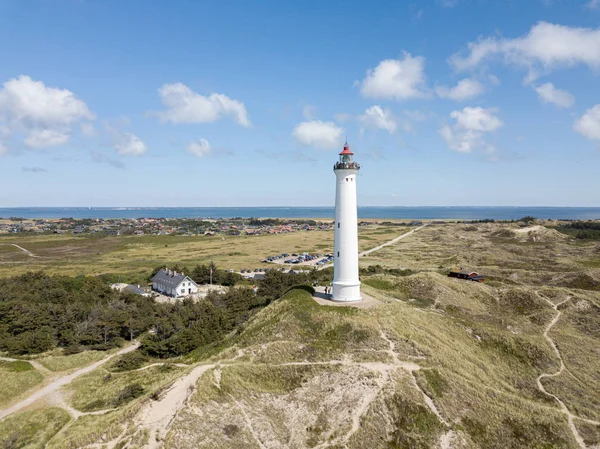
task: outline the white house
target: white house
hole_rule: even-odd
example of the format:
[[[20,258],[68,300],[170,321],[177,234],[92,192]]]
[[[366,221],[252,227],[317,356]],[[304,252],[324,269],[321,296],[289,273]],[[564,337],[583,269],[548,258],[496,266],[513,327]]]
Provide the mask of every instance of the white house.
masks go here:
[[[192,295],[198,292],[198,285],[190,278],[183,273],[178,273],[178,272],[165,269],[161,269],[152,279],[152,290],[161,294],[174,297],[182,297]]]

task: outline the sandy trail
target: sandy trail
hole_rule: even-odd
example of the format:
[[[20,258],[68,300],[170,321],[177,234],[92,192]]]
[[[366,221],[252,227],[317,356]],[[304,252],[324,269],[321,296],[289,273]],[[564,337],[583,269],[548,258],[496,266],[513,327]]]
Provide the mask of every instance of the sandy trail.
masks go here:
[[[35,258],[39,258],[42,256],[38,256],[34,254],[30,251],[16,244],[7,244],[17,248],[24,252],[29,256]]]
[[[363,257],[371,253],[379,250],[387,246],[392,245],[405,238],[411,235],[417,231],[429,225],[429,223],[427,223],[410,231],[382,244],[370,249],[363,252],[359,253],[359,257]]]
[[[381,249],[387,246],[392,245],[405,238],[411,235],[415,232],[429,225],[429,223],[425,224],[391,240],[370,249],[362,252],[358,254],[359,257],[363,257]],[[328,263],[317,268],[318,270],[322,270],[331,267],[335,264],[331,263]]]
[[[554,373],[542,373],[536,380],[537,385],[539,390],[545,394],[555,399],[559,404],[563,412],[567,415],[569,427],[580,448],[585,449],[587,448],[583,439],[579,433],[574,423],[574,419],[579,419],[594,425],[600,425],[600,422],[579,417],[571,413],[565,404],[555,395],[547,392],[540,379],[558,376],[565,370],[564,362],[559,350],[555,342],[548,334],[551,329],[558,321],[563,313],[558,308],[558,307],[573,298],[570,296],[566,299],[556,304],[540,294],[535,290],[536,295],[550,305],[557,313],[555,316],[547,326],[543,334],[544,338],[548,341],[560,363],[560,369]]]
[[[1,419],[26,407],[32,404],[38,400],[52,394],[65,385],[71,382],[76,378],[80,376],[88,373],[101,366],[116,356],[133,351],[139,347],[139,342],[136,341],[134,344],[122,349],[114,354],[108,356],[103,359],[84,368],[78,370],[68,375],[55,379],[47,385],[36,391],[26,398],[6,409],[0,410],[0,419]]]
[[[245,355],[244,351],[240,349],[234,358],[210,364],[196,366],[186,375],[176,380],[160,399],[153,401],[148,401],[142,409],[134,419],[135,424],[138,429],[147,428],[152,431],[149,441],[145,447],[154,449],[160,447],[169,429],[170,425],[195,391],[197,382],[206,371],[216,368],[220,368],[221,364],[225,362],[231,362]]]
[[[171,423],[176,417],[178,412],[182,409],[193,392],[200,377],[207,371],[214,368],[218,364],[213,364],[196,366],[189,374],[176,380],[166,393],[159,400],[148,402],[135,419],[137,427],[146,427],[152,431],[147,447],[152,448],[158,448],[165,437]]]
[[[35,369],[42,372],[51,373],[51,371],[49,370],[44,366],[40,363],[34,360],[20,359],[11,358],[7,357],[0,357],[0,360],[5,361],[13,362],[14,361],[22,361],[30,363]]]
[[[134,419],[134,425],[140,431],[145,428],[151,430],[150,438],[145,448],[156,449],[161,447],[173,421],[184,407],[195,391],[197,383],[202,375],[210,370],[214,370],[213,376],[215,385],[220,389],[221,371],[224,363],[230,363],[245,355],[245,350],[239,349],[235,358],[197,366],[188,373],[174,382],[158,401],[148,401]],[[381,335],[390,348],[384,351],[392,357],[393,363],[371,362],[353,362],[347,359],[312,362],[290,362],[278,364],[273,364],[269,366],[316,366],[320,365],[359,366],[368,370],[378,372],[381,376],[376,380],[377,388],[363,397],[358,405],[352,412],[350,429],[344,434],[334,439],[318,445],[314,449],[324,448],[338,445],[345,446],[353,435],[360,429],[361,420],[368,412],[373,402],[380,396],[381,392],[389,383],[391,370],[402,368],[411,374],[415,386],[423,395],[425,403],[440,420],[444,424],[449,425],[432,401],[417,384],[413,372],[421,368],[417,363],[400,361],[393,342],[382,330]],[[232,397],[234,402],[243,415],[246,426],[260,448],[267,449],[253,425],[252,420],[241,403]],[[442,448],[448,449],[455,434],[450,431],[441,436]],[[109,442],[109,446],[119,443],[119,438]]]

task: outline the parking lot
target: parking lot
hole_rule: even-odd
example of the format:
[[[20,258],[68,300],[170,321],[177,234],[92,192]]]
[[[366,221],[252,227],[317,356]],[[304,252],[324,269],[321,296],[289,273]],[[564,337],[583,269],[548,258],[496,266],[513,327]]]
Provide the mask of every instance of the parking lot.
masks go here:
[[[333,261],[333,254],[311,254],[304,252],[306,253],[290,253],[292,254],[285,253],[268,257],[261,262],[265,263],[286,264],[292,265],[315,266],[321,266]]]

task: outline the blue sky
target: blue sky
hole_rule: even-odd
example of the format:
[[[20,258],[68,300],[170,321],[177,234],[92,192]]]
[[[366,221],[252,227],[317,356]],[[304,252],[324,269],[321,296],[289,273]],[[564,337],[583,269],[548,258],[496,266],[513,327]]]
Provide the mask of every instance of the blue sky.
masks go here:
[[[182,1],[172,2],[67,0],[23,2],[0,0],[0,132],[1,206],[326,206],[334,204],[334,163],[346,137],[362,167],[358,185],[359,205],[501,205],[600,206],[600,1],[554,0],[437,0],[417,2],[275,1]]]

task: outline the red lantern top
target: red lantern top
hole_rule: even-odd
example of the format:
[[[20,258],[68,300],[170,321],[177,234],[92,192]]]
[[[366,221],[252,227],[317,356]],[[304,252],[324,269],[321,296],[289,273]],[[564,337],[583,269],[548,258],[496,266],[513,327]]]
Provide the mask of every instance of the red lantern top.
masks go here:
[[[343,151],[338,155],[352,155],[355,153],[351,152],[351,151],[347,142],[346,142],[344,146]]]

